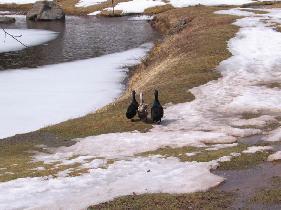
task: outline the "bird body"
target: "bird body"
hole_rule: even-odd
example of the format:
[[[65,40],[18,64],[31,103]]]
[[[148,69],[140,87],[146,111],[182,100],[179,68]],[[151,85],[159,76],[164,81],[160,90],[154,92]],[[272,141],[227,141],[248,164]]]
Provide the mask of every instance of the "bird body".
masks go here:
[[[131,119],[135,117],[137,113],[139,105],[138,102],[137,102],[135,97],[136,93],[135,91],[132,91],[132,101],[130,105],[129,105],[127,109],[126,116],[129,119]]]
[[[138,108],[138,115],[141,120],[146,121],[147,121],[148,111],[148,105],[144,103],[143,94],[144,93],[140,93],[140,104]]]
[[[152,121],[156,123],[160,123],[162,118],[163,118],[164,114],[164,112],[163,108],[160,103],[158,97],[158,92],[159,91],[155,90],[155,97],[152,108],[151,109],[151,117]]]

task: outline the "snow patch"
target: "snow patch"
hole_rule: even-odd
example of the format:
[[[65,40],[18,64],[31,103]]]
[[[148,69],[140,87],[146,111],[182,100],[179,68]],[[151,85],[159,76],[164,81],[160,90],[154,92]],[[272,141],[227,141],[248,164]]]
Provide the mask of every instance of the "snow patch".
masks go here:
[[[281,128],[278,128],[270,132],[268,136],[264,137],[265,142],[266,141],[273,142],[281,141]]]
[[[214,151],[226,148],[234,147],[238,146],[238,143],[235,143],[231,144],[220,144],[214,145],[211,147],[204,150],[210,151]]]
[[[248,147],[246,151],[245,149],[242,153],[248,154],[252,154],[257,152],[261,152],[271,150],[274,148],[270,146],[250,146],[252,147]]]
[[[77,7],[87,7],[100,4],[108,1],[106,0],[81,0],[74,6]]]
[[[46,126],[84,115],[106,105],[114,100],[117,96],[121,94],[123,87],[121,83],[126,74],[127,69],[121,68],[126,65],[133,65],[139,63],[141,58],[151,49],[152,44],[147,44],[138,48],[132,49],[124,52],[107,55],[101,57],[90,59],[45,66],[34,69],[16,70],[9,70],[0,72],[0,122],[1,126],[0,135],[0,139],[6,137],[25,132],[33,131]],[[21,105],[19,109],[18,103]]]
[[[167,4],[160,0],[133,0],[131,1],[118,3],[115,7],[115,10],[121,10],[123,14],[137,14],[142,13],[147,9],[153,7],[166,5]],[[107,8],[104,10],[112,11],[112,8]]]
[[[90,170],[90,173],[77,177],[70,177],[46,178],[42,177],[34,178],[23,178],[3,183],[0,183],[0,209],[27,209],[31,208],[46,209],[80,209],[121,196],[129,195],[133,193],[139,194],[148,193],[189,193],[200,191],[204,191],[221,183],[224,179],[214,174],[210,173],[210,164],[193,162],[191,163],[184,163],[175,158],[170,158],[164,159],[156,157],[151,157],[147,158],[137,158],[126,161],[127,160],[118,161],[113,164],[108,166],[108,169],[98,169]],[[66,175],[66,171],[61,175]],[[12,189],[14,193],[10,193]]]
[[[133,21],[142,21],[151,20],[155,17],[152,16],[144,15],[140,16],[138,16],[129,18],[128,20]]]
[[[281,160],[281,151],[279,151],[273,154],[268,157],[268,161],[272,161]]]
[[[56,38],[58,34],[58,33],[50,31],[43,30],[27,29],[5,29],[7,32],[15,36],[21,36],[16,38],[28,47],[30,47],[42,44],[50,41]],[[0,34],[0,53],[20,50],[25,49],[25,46],[24,46],[9,36],[5,36],[5,34],[1,29]]]

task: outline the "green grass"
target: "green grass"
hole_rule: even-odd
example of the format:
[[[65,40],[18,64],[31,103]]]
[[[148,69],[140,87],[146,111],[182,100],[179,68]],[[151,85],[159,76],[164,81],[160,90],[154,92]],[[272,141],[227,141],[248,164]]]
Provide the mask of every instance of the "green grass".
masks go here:
[[[258,203],[270,205],[275,204],[281,204],[281,177],[273,177],[271,181],[271,186],[267,187],[269,188],[262,189],[257,192],[256,193],[251,200],[252,203]]]
[[[256,152],[258,153],[250,154],[246,154],[242,153],[241,156],[233,158],[230,162],[224,162],[220,164],[219,169],[220,170],[238,170],[250,168],[256,166],[261,163],[266,161],[270,153],[268,152]]]
[[[234,195],[230,193],[226,193],[214,191],[202,193],[184,194],[175,195],[167,194],[154,194],[132,195],[118,198],[108,202],[93,206],[88,208],[88,210],[122,210],[126,209],[137,210],[141,209],[146,210],[169,210],[192,209],[199,209],[210,210],[217,209],[215,210],[224,209],[228,209],[233,200]]]
[[[230,155],[230,153],[237,152],[235,153],[241,152],[247,148],[247,146],[242,144],[240,144],[240,145],[232,147],[217,150],[213,150],[209,151],[210,150],[205,150],[206,148],[187,147],[177,148],[173,148],[169,147],[161,148],[155,151],[152,151],[139,154],[141,156],[160,155],[168,157],[176,157],[180,159],[182,161],[190,161],[207,162],[218,159],[219,158],[225,156]],[[201,152],[191,157],[189,157],[185,154],[191,152]]]

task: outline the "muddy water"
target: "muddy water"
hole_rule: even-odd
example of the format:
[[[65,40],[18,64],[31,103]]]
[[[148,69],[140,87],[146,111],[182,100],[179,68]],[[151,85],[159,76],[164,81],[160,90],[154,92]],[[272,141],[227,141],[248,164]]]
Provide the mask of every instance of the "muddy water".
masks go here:
[[[0,53],[0,70],[35,67],[45,65],[83,59],[91,58],[103,55],[126,50],[137,47],[144,43],[154,41],[158,36],[157,32],[153,30],[147,21],[129,21],[127,17],[115,18],[80,17],[67,17],[65,23],[61,22],[26,22],[24,17],[18,17],[16,23],[5,27],[12,28],[44,29],[59,32],[58,38],[46,44],[25,49],[25,50],[14,52]]]
[[[271,185],[271,179],[276,176],[280,177],[281,175],[280,170],[281,172],[281,164],[275,163],[266,162],[250,169],[240,170],[217,171],[213,172],[218,175],[226,178],[226,180],[223,184],[219,186],[219,189],[226,192],[234,192],[237,194],[237,198],[234,202],[232,207],[235,209],[281,209],[281,204],[269,206],[264,206],[259,203],[249,203],[250,199],[261,189],[265,188]]]

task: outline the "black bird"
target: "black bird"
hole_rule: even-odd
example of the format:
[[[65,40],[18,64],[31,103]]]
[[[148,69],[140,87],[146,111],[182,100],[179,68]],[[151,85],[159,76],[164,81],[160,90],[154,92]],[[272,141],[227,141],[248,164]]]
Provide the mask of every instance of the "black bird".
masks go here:
[[[136,100],[135,95],[136,97],[136,92],[134,91],[132,91],[132,101],[127,110],[126,115],[127,118],[130,119],[134,118],[137,113],[139,104],[138,103]]]
[[[155,97],[152,108],[151,109],[151,118],[154,123],[161,123],[161,119],[163,118],[164,112],[163,108],[160,103],[158,97],[158,92],[156,89],[154,94],[155,96]]]

